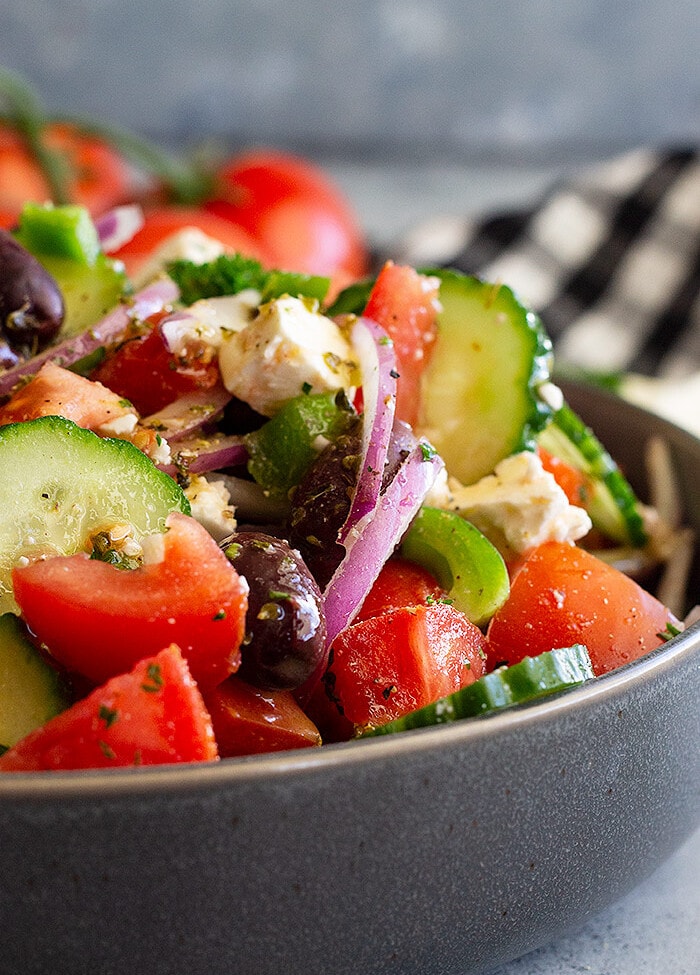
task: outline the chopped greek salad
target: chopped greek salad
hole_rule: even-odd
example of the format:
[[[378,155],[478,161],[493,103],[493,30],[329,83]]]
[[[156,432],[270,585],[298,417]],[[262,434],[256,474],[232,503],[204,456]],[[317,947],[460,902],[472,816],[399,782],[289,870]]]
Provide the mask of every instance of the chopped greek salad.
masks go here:
[[[480,715],[569,689],[647,653],[680,632],[687,607],[682,559],[692,553],[693,535],[662,505],[642,503],[605,447],[566,402],[552,378],[552,346],[541,322],[508,287],[449,270],[386,264],[377,274],[331,294],[327,278],[276,269],[185,231],[152,254],[136,281],[113,254],[133,226],[129,207],[96,224],[82,207],[26,204],[16,228],[0,235],[0,771],[62,770],[206,761],[367,737]]]

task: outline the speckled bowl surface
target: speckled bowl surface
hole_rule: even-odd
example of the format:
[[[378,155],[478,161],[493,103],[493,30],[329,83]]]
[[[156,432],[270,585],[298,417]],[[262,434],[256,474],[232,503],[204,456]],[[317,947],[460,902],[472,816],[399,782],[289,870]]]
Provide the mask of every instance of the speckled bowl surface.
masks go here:
[[[534,705],[447,726],[285,755],[223,761],[215,765],[86,773],[7,775],[0,779],[0,972],[181,975],[463,975],[485,972],[585,922],[650,874],[700,823],[700,627],[693,627],[662,650],[568,693]],[[643,493],[642,446],[650,433],[661,433],[670,444],[686,504],[685,519],[700,530],[700,442],[661,420],[598,392],[567,386],[568,401],[593,425]]]

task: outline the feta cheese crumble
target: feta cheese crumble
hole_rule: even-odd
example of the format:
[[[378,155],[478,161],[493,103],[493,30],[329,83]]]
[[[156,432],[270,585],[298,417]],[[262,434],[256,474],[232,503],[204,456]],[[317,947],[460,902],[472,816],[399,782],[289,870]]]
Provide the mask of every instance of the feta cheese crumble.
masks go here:
[[[306,301],[296,297],[283,296],[260,306],[258,313],[244,329],[225,336],[219,351],[219,364],[223,382],[227,390],[264,416],[273,416],[285,402],[303,392],[318,393],[350,388],[356,384],[358,366],[354,360],[352,346],[336,323],[320,313]]]
[[[503,554],[517,554],[548,541],[575,541],[585,536],[592,527],[589,515],[583,508],[572,505],[552,474],[545,470],[537,454],[526,451],[505,458],[497,465],[494,472],[472,485],[464,486],[451,477],[441,496],[435,496],[433,502],[448,510],[455,511],[483,532]]]
[[[200,475],[190,475],[190,484],[185,490],[185,494],[190,502],[192,516],[207,529],[217,542],[222,540],[232,533],[236,527],[235,509],[230,502],[230,494],[223,480],[217,479],[209,480],[205,477]]]
[[[254,289],[246,289],[234,295],[208,298],[199,300],[181,312],[177,312],[167,317],[161,324],[160,328],[169,349],[175,356],[185,356],[190,345],[203,343],[215,349],[220,347],[225,335],[245,329],[253,317],[260,301],[260,293]]]

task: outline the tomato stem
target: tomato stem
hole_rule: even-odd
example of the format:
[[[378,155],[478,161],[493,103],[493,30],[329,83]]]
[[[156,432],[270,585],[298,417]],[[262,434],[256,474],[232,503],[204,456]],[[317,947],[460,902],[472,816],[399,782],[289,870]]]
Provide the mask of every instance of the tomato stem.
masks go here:
[[[0,68],[0,117],[14,129],[41,170],[48,184],[53,202],[57,204],[71,203],[68,187],[70,167],[60,153],[52,150],[45,143],[43,133],[47,123],[65,123],[75,126],[80,133],[101,139],[128,160],[157,178],[161,182],[170,202],[184,204],[197,204],[207,197],[212,187],[212,179],[206,166],[194,161],[185,160],[171,154],[147,140],[119,127],[98,122],[90,117],[61,114],[47,115],[32,88],[21,78],[9,71]]]
[[[117,126],[104,124],[83,116],[63,116],[52,120],[66,122],[76,126],[82,133],[102,139],[133,163],[159,179],[163,183],[170,202],[185,204],[197,204],[206,198],[211,185],[211,178],[202,167],[173,155],[149,141]]]
[[[67,187],[68,179],[68,168],[61,156],[47,147],[43,139],[43,131],[47,121],[39,101],[30,87],[16,75],[4,69],[0,69],[0,104],[5,103],[7,107],[6,119],[13,127],[40,168],[48,184],[51,198],[57,204],[70,203]]]

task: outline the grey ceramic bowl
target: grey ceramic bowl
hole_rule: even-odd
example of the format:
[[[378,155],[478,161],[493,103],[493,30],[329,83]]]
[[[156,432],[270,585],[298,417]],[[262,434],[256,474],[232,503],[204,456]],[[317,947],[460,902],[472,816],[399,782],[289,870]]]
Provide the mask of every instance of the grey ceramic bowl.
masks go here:
[[[393,737],[268,757],[224,761],[214,766],[80,774],[7,775],[0,780],[0,972],[5,973],[148,973],[152,975],[365,975],[461,975],[486,971],[583,923],[650,874],[700,824],[700,629],[692,628],[664,649],[564,696],[498,715]],[[570,403],[587,417],[643,490],[640,448],[649,432],[662,432],[672,447],[687,505],[686,519],[700,529],[700,442],[648,414],[597,393],[568,388]]]

